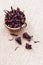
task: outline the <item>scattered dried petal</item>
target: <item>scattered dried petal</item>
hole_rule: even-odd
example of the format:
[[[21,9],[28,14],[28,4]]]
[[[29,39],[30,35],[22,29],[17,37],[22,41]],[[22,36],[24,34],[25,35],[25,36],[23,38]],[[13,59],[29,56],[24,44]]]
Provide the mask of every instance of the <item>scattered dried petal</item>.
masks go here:
[[[31,38],[34,36],[30,36],[26,31],[24,34],[23,32],[23,38],[28,39],[26,40],[31,41]]]
[[[19,48],[18,45],[15,49],[15,51]]]
[[[27,42],[25,48],[28,49],[32,49],[32,46],[29,44]]]
[[[18,36],[17,34],[16,34],[11,34],[9,35]]]
[[[11,41],[15,38],[13,36],[11,40],[10,38],[9,41]]]
[[[34,41],[34,43],[38,43],[40,41]]]
[[[17,37],[15,40],[21,45],[23,43],[21,41],[21,37]]]

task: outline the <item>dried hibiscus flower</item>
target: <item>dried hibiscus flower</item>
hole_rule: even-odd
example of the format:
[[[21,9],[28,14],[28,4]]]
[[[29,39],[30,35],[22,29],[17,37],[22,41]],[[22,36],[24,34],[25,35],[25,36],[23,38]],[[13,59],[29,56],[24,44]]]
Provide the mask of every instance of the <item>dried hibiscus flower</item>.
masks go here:
[[[34,41],[34,43],[38,43],[40,41]]]
[[[26,40],[31,41],[31,38],[34,36],[30,36],[26,31],[24,34],[23,32],[23,38],[28,39]]]
[[[15,39],[16,41],[17,42],[21,45],[22,44],[21,39],[21,37],[18,37]]]
[[[32,46],[29,44],[27,42],[25,48],[28,49],[32,49]]]
[[[22,26],[25,22],[26,18],[24,12],[22,12],[18,7],[16,10],[12,8],[14,7],[11,6],[11,11],[4,10],[6,11],[3,12],[7,13],[5,15],[5,24],[10,27],[13,28],[17,28]]]

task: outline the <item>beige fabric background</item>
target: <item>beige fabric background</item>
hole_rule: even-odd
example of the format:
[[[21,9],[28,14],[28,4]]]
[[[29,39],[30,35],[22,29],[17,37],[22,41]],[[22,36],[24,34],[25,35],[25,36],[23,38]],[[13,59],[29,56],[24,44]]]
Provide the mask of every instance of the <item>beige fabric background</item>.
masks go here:
[[[0,65],[43,65],[43,0],[0,0]],[[30,50],[26,50],[24,46],[25,46],[25,43],[28,42],[22,39],[22,44],[23,42],[22,46],[18,46],[20,47],[15,51],[14,49],[17,48],[15,47],[19,45],[13,40],[14,41],[9,41],[9,38],[13,38],[9,35],[11,34],[9,32],[4,25],[4,13],[5,15],[4,11],[5,9],[10,10],[11,5],[15,8],[19,7],[22,11],[23,10],[26,16],[26,21],[28,25],[26,29],[23,29],[25,30],[21,32],[20,35],[21,36],[24,31],[27,31],[29,34],[34,36],[33,39],[34,40],[39,40],[40,42],[35,44],[35,42],[34,44],[32,40],[30,43],[31,45],[32,43],[32,48],[34,49]]]

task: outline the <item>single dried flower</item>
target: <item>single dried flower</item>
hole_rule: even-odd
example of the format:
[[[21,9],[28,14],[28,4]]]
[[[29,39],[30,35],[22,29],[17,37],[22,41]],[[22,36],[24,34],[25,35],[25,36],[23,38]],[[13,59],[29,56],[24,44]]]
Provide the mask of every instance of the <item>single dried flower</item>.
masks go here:
[[[25,48],[28,49],[32,49],[32,46],[29,44],[27,42]]]
[[[17,42],[18,42],[18,44],[22,45],[20,44],[22,44],[21,39],[21,37],[18,37],[14,40]]]
[[[31,38],[34,36],[30,36],[26,31],[24,34],[23,32],[23,38],[28,39],[26,40],[31,41]]]

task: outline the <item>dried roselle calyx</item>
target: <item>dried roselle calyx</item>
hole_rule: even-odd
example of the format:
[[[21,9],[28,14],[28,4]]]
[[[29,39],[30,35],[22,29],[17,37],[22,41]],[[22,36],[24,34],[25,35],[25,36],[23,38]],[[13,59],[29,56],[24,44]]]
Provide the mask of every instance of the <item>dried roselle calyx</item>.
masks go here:
[[[26,40],[31,41],[32,36],[31,36],[26,32],[24,33],[23,34],[23,38],[28,39]]]
[[[25,22],[26,18],[24,12],[22,12],[18,7],[16,10],[12,8],[14,7],[11,6],[11,11],[4,10],[5,14],[6,12],[5,19],[5,24],[12,28],[17,28],[22,26]]]
[[[17,42],[18,42],[18,44],[22,45],[20,44],[22,44],[21,39],[21,37],[18,37],[14,40]]]
[[[32,49],[32,45],[31,45],[27,43],[26,44],[25,48],[28,49]]]

